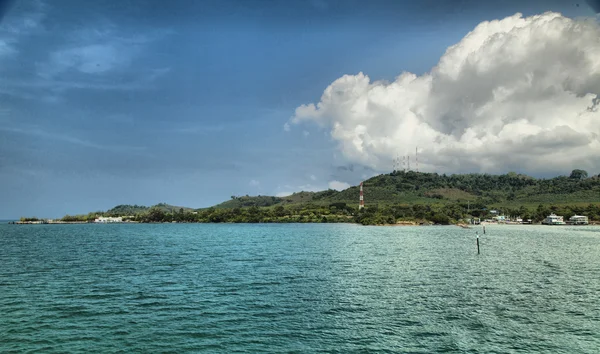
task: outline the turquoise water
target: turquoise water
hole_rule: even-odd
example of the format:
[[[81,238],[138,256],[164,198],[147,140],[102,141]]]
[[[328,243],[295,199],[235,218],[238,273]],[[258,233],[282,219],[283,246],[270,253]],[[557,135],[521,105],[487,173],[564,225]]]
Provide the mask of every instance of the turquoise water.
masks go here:
[[[477,256],[475,231],[452,227],[365,227],[339,224],[237,225],[165,224],[153,225],[10,225],[0,225],[0,352],[208,352],[321,352],[502,353],[537,352],[562,353],[599,353],[600,344],[600,227],[489,226],[481,239],[481,254]]]

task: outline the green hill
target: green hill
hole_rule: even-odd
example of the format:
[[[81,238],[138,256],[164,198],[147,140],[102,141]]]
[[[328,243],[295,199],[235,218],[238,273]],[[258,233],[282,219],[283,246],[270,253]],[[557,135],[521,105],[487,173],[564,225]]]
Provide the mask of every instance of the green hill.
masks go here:
[[[503,175],[471,174],[442,175],[435,173],[421,173],[410,171],[408,172],[395,172],[374,177],[363,182],[365,205],[412,204],[445,204],[459,202],[472,202],[476,205],[487,206],[505,206],[536,205],[542,203],[557,204],[580,203],[600,203],[600,178],[596,176],[591,178],[575,178],[562,176],[549,179],[537,179],[529,176],[512,173]],[[262,196],[254,197],[247,196],[238,198],[219,204],[215,208],[256,207],[266,207],[278,205],[289,206],[300,204],[327,205],[333,203],[345,203],[358,206],[359,186],[354,186],[342,191],[300,192],[282,198]]]
[[[116,216],[131,215],[135,215],[142,212],[147,211],[149,208],[145,206],[133,205],[119,205],[110,209],[105,212],[106,216]]]
[[[529,176],[513,173],[501,175],[477,174],[463,174],[449,175],[432,173],[398,172],[376,176],[363,182],[363,188],[366,208],[358,211],[359,186],[354,186],[342,191],[329,190],[320,192],[299,192],[287,197],[243,197],[235,203],[229,201],[205,210],[197,219],[212,222],[355,222],[363,224],[388,224],[400,222],[436,223],[445,224],[472,217],[492,217],[490,211],[495,209],[504,215],[539,221],[552,212],[559,213],[567,218],[574,214],[587,215],[592,220],[600,221],[600,176],[588,178],[586,171],[576,170],[568,177],[563,176],[547,179],[537,179]]]
[[[161,210],[166,213],[178,212],[181,208],[185,211],[191,211],[195,209],[187,207],[183,207],[170,205],[165,203],[159,203],[152,207],[143,206],[135,205],[119,205],[112,208],[103,213],[106,216],[125,216],[136,215],[147,211],[152,208],[157,208]]]
[[[214,208],[235,208],[256,206],[257,207],[266,207],[274,205],[282,202],[283,200],[281,198],[269,196],[242,196],[240,197],[232,196],[230,200],[224,202],[214,206]]]
[[[472,174],[441,175],[436,173],[398,172],[376,176],[363,182],[365,209],[358,210],[359,186],[354,186],[342,191],[328,190],[317,192],[298,192],[286,197],[262,196],[233,197],[229,200],[209,208],[195,209],[174,206],[163,203],[150,207],[134,205],[119,205],[105,212],[99,212],[76,216],[67,216],[62,220],[69,221],[93,220],[97,215],[116,216],[128,216],[132,221],[147,222],[350,222],[365,224],[422,223],[448,224],[472,217],[492,217],[491,210],[495,209],[504,215],[540,221],[553,211],[567,218],[575,214],[588,216],[592,221],[600,221],[600,176],[588,178],[586,171],[574,170],[569,177],[563,176],[547,179],[537,179],[529,176],[512,173],[502,175]]]

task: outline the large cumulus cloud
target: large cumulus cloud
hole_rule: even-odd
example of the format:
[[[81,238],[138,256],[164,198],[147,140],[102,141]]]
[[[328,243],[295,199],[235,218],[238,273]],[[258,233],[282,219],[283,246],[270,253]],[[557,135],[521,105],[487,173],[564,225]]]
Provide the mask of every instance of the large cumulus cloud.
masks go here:
[[[600,168],[600,113],[598,109],[600,88],[600,26],[595,21],[574,20],[553,12],[525,18],[520,13],[504,19],[481,23],[458,43],[450,47],[431,71],[421,77],[405,71],[392,82],[373,82],[363,73],[342,76],[326,88],[319,103],[303,105],[297,108],[290,125],[313,121],[332,130],[331,135],[347,159],[383,171],[392,169],[392,160],[399,154],[413,153],[418,145],[421,170],[448,172],[504,172],[511,170],[535,174],[564,172],[578,166],[597,173]]]

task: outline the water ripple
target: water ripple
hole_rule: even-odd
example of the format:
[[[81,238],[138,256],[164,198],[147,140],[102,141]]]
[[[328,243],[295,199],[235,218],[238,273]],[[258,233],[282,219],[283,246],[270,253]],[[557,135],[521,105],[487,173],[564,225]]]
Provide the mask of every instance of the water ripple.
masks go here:
[[[0,352],[174,352],[268,352],[493,353],[521,352],[598,353],[600,341],[600,233],[597,228],[490,227],[480,240],[482,253],[477,256],[473,232],[451,227],[421,228],[358,227],[354,225],[168,225],[0,225]]]

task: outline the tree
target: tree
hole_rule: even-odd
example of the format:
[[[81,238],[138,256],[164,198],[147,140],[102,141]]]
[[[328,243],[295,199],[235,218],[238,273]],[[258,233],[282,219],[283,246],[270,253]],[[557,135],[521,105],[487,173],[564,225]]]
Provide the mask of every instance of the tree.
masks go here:
[[[283,217],[285,214],[285,210],[283,206],[279,205],[274,208],[274,212],[275,216],[279,217]]]
[[[588,178],[588,172],[584,170],[578,169],[574,169],[571,174],[569,178],[574,179],[584,179]]]
[[[165,216],[166,216],[163,210],[158,207],[153,207],[149,210],[148,215],[148,220],[151,222],[160,222],[164,221]]]

